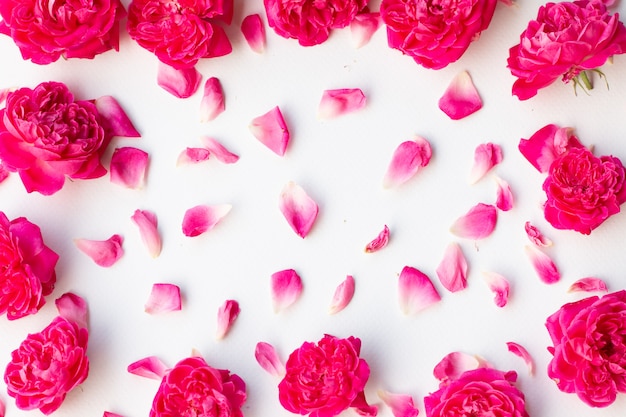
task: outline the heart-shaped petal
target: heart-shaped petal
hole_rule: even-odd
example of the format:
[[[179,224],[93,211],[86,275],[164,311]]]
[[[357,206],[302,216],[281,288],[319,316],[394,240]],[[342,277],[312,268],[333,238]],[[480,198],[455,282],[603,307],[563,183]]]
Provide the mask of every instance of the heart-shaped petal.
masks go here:
[[[417,313],[441,300],[441,298],[429,277],[417,269],[406,265],[402,270],[399,276],[398,286],[399,300],[400,307],[403,313],[409,315]]]

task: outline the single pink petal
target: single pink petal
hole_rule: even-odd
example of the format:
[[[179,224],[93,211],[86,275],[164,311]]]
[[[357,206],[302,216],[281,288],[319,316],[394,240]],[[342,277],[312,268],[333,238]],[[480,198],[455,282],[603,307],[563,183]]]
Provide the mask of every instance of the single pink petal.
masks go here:
[[[214,77],[210,77],[206,81],[204,86],[203,95],[200,106],[200,122],[206,122],[214,120],[218,116],[225,110],[225,101],[222,86],[218,78]]]
[[[76,323],[79,327],[87,329],[89,320],[88,313],[88,307],[85,299],[73,293],[65,293],[55,300],[55,305],[60,316],[71,322]]]
[[[575,282],[568,288],[568,292],[576,292],[580,291],[587,292],[608,292],[607,286],[605,282],[599,278],[593,277],[587,277],[579,279]]]
[[[432,150],[429,142],[422,137],[417,136],[412,140],[403,142],[395,149],[390,163],[385,174],[383,181],[383,187],[388,188],[398,186],[404,183],[414,176],[420,168],[427,166],[432,156]]]
[[[468,371],[491,366],[486,361],[478,356],[471,355],[461,352],[452,352],[448,354],[434,367],[433,374],[437,379],[443,383],[456,380],[464,373]]]
[[[448,291],[455,292],[465,289],[467,285],[468,264],[466,259],[459,244],[452,242],[446,247],[443,259],[436,269],[436,273],[441,283]]]
[[[403,313],[408,315],[417,313],[435,303],[441,300],[441,298],[428,276],[417,269],[406,265],[402,270],[399,277],[399,301],[400,307]]]
[[[259,365],[268,373],[276,377],[282,377],[285,373],[285,367],[278,355],[275,349],[271,344],[264,342],[258,342],[255,348],[255,358]]]
[[[274,312],[277,313],[285,309],[298,300],[303,290],[302,280],[295,270],[291,269],[288,269],[276,272],[271,275],[271,298]]]
[[[122,415],[106,411],[104,411],[103,416],[104,417],[124,417]]]
[[[317,217],[319,209],[315,201],[298,185],[290,181],[285,186],[281,192],[279,199],[279,209],[295,233],[302,238],[306,237],[310,231]]]
[[[528,237],[533,244],[538,247],[547,247],[552,245],[552,241],[548,238],[536,227],[527,221],[525,224],[525,231]]]
[[[104,267],[109,267],[113,265],[121,258],[124,253],[122,246],[123,244],[123,236],[115,234],[106,240],[91,240],[80,238],[74,240],[76,247],[91,258],[98,265]]]
[[[133,137],[139,137],[141,136],[125,112],[119,104],[116,99],[111,96],[103,96],[93,101],[101,117],[107,121],[107,128],[110,129],[112,136]]]
[[[497,307],[503,307],[507,304],[509,296],[510,287],[509,283],[506,278],[499,274],[492,272],[484,271],[483,276],[484,280],[489,288],[494,294],[494,301]]]
[[[351,275],[347,275],[345,280],[340,284],[337,287],[334,293],[333,297],[329,311],[329,314],[335,314],[339,312],[345,308],[349,304],[353,297],[355,290],[355,280]]]
[[[177,161],[177,165],[193,164],[205,161],[209,159],[211,153],[208,149],[202,148],[192,148],[188,147],[179,154]]]
[[[353,45],[355,48],[359,48],[368,43],[381,24],[380,12],[368,12],[366,13],[358,13],[350,23],[350,29]]]
[[[394,417],[416,417],[420,411],[415,406],[412,396],[404,394],[391,393],[391,392],[382,389],[377,392],[379,397],[391,410]]]
[[[160,380],[166,374],[168,367],[164,364],[162,360],[155,356],[148,356],[150,357],[143,358],[132,363],[127,367],[127,371],[132,374],[151,379]]]
[[[474,184],[484,177],[494,167],[501,162],[503,157],[501,148],[499,145],[488,142],[489,143],[484,143],[477,146],[474,153],[474,161],[469,178],[469,183]]]
[[[528,139],[521,139],[519,143],[518,148],[522,154],[539,172],[544,173],[548,172],[552,162],[572,148],[583,146],[573,134],[573,128],[561,128],[553,124],[548,124],[536,132]]]
[[[531,356],[527,350],[521,345],[515,342],[506,342],[507,347],[508,351],[523,359],[528,369],[529,375],[533,375],[535,367],[534,362]]]
[[[184,69],[177,69],[169,65],[159,62],[157,76],[157,84],[169,93],[179,98],[188,98],[196,92],[201,84],[202,76],[195,67]]]
[[[347,114],[364,108],[366,104],[366,98],[361,89],[357,88],[350,89],[346,88],[344,89],[324,90],[318,107],[317,116],[320,120],[329,119]]]
[[[220,307],[218,310],[217,319],[217,324],[216,339],[220,340],[224,338],[234,323],[240,313],[240,308],[238,302],[234,300],[226,300]]]
[[[144,184],[145,176],[149,159],[149,155],[145,151],[132,147],[121,147],[114,150],[111,160],[110,167],[110,178],[111,182],[131,189],[140,189]]]
[[[378,236],[368,243],[365,248],[365,253],[372,253],[378,251],[387,246],[390,236],[390,232],[388,226],[384,225],[383,229],[378,235]]]
[[[547,284],[552,284],[558,282],[560,279],[560,273],[554,262],[552,260],[546,253],[533,246],[527,245],[525,247],[525,251],[541,281]]]
[[[280,156],[284,155],[289,142],[290,136],[289,131],[278,105],[266,113],[253,119],[249,126],[251,133],[263,144],[275,153]]]
[[[151,292],[145,306],[145,312],[152,314],[156,314],[174,311],[178,311],[182,309],[180,289],[177,285],[166,283],[154,283]]]
[[[460,237],[478,240],[488,237],[494,231],[497,221],[497,210],[495,206],[483,203],[479,203],[474,206],[465,214],[457,219],[453,224],[450,229],[453,234]]]
[[[462,71],[454,77],[441,98],[438,103],[440,109],[453,120],[458,120],[466,117],[479,110],[483,104],[479,94],[473,83],[472,79],[467,71]]]
[[[241,31],[251,50],[257,53],[261,53],[264,51],[266,43],[266,36],[264,24],[259,14],[252,14],[247,16],[242,20],[241,27]]]
[[[148,250],[151,257],[155,258],[160,255],[162,248],[162,242],[158,230],[158,222],[156,214],[147,210],[141,210],[137,209],[131,217],[131,219],[138,227],[141,239]]]
[[[230,204],[222,204],[213,206],[205,205],[199,205],[188,209],[185,213],[182,224],[182,230],[184,235],[190,237],[194,237],[204,233],[210,230],[220,222],[230,211],[232,207]]]
[[[497,189],[496,206],[499,210],[504,211],[510,211],[513,207],[514,201],[512,192],[508,182],[496,176]]]
[[[231,152],[218,141],[210,137],[204,136],[200,138],[202,146],[205,148],[221,162],[227,164],[231,164],[236,162],[239,160],[239,156]]]

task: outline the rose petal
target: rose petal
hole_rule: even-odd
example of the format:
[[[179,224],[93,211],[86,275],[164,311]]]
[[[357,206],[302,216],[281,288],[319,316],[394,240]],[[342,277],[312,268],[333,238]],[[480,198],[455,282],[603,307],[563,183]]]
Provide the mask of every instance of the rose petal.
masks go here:
[[[169,93],[179,98],[188,98],[196,92],[201,84],[202,76],[195,67],[183,69],[177,69],[169,65],[163,63],[159,61],[157,75],[157,84]]]
[[[525,231],[527,236],[534,245],[538,247],[548,247],[552,245],[552,241],[548,238],[536,227],[527,221],[525,224]]]
[[[378,406],[368,404],[365,395],[364,391],[359,391],[350,406],[359,415],[363,417],[376,417],[378,413]]]
[[[413,397],[405,394],[396,394],[380,389],[378,392],[378,397],[391,409],[391,413],[396,417],[414,417],[418,415],[419,411],[413,402]]]
[[[435,303],[441,300],[440,296],[428,276],[417,269],[406,265],[402,270],[399,276],[399,302],[402,312],[407,315],[415,314]]]
[[[238,301],[233,300],[226,300],[218,310],[217,318],[217,322],[216,339],[220,340],[224,338],[234,323],[240,313],[240,309]]]
[[[145,306],[145,312],[149,314],[156,314],[174,311],[179,311],[182,307],[180,289],[177,285],[166,283],[154,283],[151,292]]]
[[[541,281],[547,284],[552,284],[558,282],[560,279],[560,273],[552,260],[547,254],[533,246],[527,245],[525,247],[525,251]]]
[[[91,258],[97,265],[104,267],[109,267],[114,264],[123,256],[124,252],[122,247],[123,243],[123,236],[116,234],[105,240],[91,240],[80,238],[74,240],[76,247]]]
[[[554,160],[568,151],[569,149],[583,146],[573,134],[573,128],[560,128],[554,124],[550,124],[545,126],[536,132],[528,139],[521,139],[519,143],[518,148],[522,154],[539,172],[544,173],[548,172],[551,164]]]
[[[0,106],[4,104],[8,95],[13,91],[15,90],[11,88],[0,88]]]
[[[257,53],[261,53],[264,51],[266,43],[266,36],[264,24],[259,14],[252,14],[247,16],[242,20],[241,27],[241,31],[251,50]]]
[[[308,196],[306,192],[298,185],[290,181],[285,186],[281,192],[279,199],[279,209],[295,233],[302,238],[306,237],[310,231],[316,219],[319,210],[318,206],[314,200]]]
[[[2,162],[1,160],[0,163],[0,183],[1,183],[9,177],[10,173]]]
[[[204,136],[200,138],[202,146],[205,148],[221,162],[227,164],[231,164],[236,162],[239,160],[239,156],[231,152],[218,141],[213,138]]]
[[[155,213],[145,210],[141,210],[137,209],[131,217],[131,219],[138,227],[141,239],[145,246],[146,246],[151,257],[155,258],[160,255],[162,248],[162,241],[157,229],[158,225],[157,217]]]
[[[119,104],[116,99],[111,96],[103,96],[93,101],[96,107],[100,116],[105,119],[107,123],[107,127],[111,132],[112,136],[133,137],[139,137],[141,136],[125,112]]]
[[[263,144],[275,153],[280,156],[284,155],[289,142],[290,136],[289,131],[278,105],[266,113],[253,119],[249,126],[251,133]]]
[[[509,296],[510,287],[509,283],[506,278],[499,274],[492,272],[484,271],[483,276],[484,280],[489,288],[494,294],[494,301],[497,307],[503,307],[507,304]]]
[[[185,213],[182,224],[182,230],[184,235],[190,237],[194,237],[204,233],[210,230],[220,222],[230,211],[232,207],[230,204],[222,204],[213,206],[205,205],[199,205],[188,209]]]
[[[499,210],[504,211],[510,211],[513,207],[514,201],[512,192],[508,182],[496,176],[495,178],[497,185],[497,189],[496,206]]]
[[[488,142],[477,146],[474,153],[474,161],[469,178],[469,183],[474,184],[484,177],[495,166],[502,161],[502,151],[499,145]]]
[[[303,285],[300,277],[293,268],[276,272],[271,275],[271,298],[274,312],[277,313],[287,308],[297,301],[303,290]]]
[[[339,312],[345,308],[349,304],[353,297],[355,290],[355,280],[351,275],[347,275],[345,280],[340,284],[337,287],[334,293],[333,298],[330,305],[329,314],[335,314]]]
[[[68,292],[62,295],[54,301],[59,315],[69,321],[77,324],[81,328],[88,329],[88,307],[85,299],[73,293]]]
[[[412,140],[403,142],[395,149],[390,163],[385,174],[383,181],[383,187],[388,188],[398,186],[404,183],[414,176],[420,168],[427,166],[432,155],[430,143],[422,137],[417,136]]]
[[[388,226],[384,225],[383,229],[378,235],[378,236],[368,243],[365,248],[365,253],[371,253],[376,252],[387,246],[389,241],[390,233]]]
[[[214,120],[218,116],[225,110],[225,102],[223,90],[219,79],[215,77],[211,77],[206,80],[204,88],[200,106],[200,122],[206,122]]]
[[[440,109],[453,120],[458,120],[466,117],[479,110],[483,105],[479,94],[473,83],[472,79],[467,71],[462,71],[454,77],[441,98],[438,103]]]
[[[202,148],[192,148],[188,147],[179,154],[177,161],[177,165],[193,164],[205,161],[209,159],[211,153],[208,149]]]
[[[114,150],[111,160],[110,167],[110,178],[111,182],[131,189],[136,189],[141,188],[144,184],[145,176],[149,159],[149,155],[145,151],[132,147],[121,147]]]
[[[365,107],[366,103],[366,98],[361,89],[356,88],[348,89],[343,89],[325,90],[323,93],[318,107],[317,116],[321,120],[334,118],[340,116],[359,110]]]
[[[479,357],[461,352],[452,352],[448,354],[434,367],[433,374],[437,379],[443,383],[456,380],[465,372],[485,367],[490,367],[488,363]]]
[[[436,269],[436,273],[441,283],[448,291],[455,292],[465,289],[467,285],[467,279],[468,265],[465,257],[459,244],[453,242],[448,245],[445,250],[443,259]]]
[[[507,347],[508,351],[522,358],[527,366],[529,375],[534,375],[534,362],[531,356],[528,351],[524,347],[519,344],[515,342],[506,342]]]
[[[122,415],[106,411],[104,411],[103,416],[104,417],[123,417]]]
[[[127,370],[129,373],[150,379],[161,380],[166,373],[169,368],[164,364],[162,360],[155,356],[150,356],[134,362],[127,366]]]
[[[453,234],[460,237],[478,240],[488,237],[494,231],[497,221],[497,211],[495,206],[483,203],[479,203],[474,206],[465,214],[457,219],[453,224],[450,229]]]
[[[278,355],[275,349],[271,344],[264,342],[258,342],[255,348],[255,358],[258,364],[268,373],[276,377],[283,377],[285,374],[285,367]]]
[[[1,397],[0,400],[0,417],[5,417],[6,407],[4,402]],[[0,100],[0,104],[2,104],[2,101],[4,100]],[[1,94],[1,90],[0,92]]]
[[[587,277],[579,279],[575,282],[568,288],[568,292],[577,292],[581,291],[586,292],[608,292],[607,286],[605,282],[599,278],[593,277]]]
[[[353,46],[356,48],[360,48],[368,43],[381,24],[380,12],[369,12],[367,13],[358,13],[350,23],[350,29]]]

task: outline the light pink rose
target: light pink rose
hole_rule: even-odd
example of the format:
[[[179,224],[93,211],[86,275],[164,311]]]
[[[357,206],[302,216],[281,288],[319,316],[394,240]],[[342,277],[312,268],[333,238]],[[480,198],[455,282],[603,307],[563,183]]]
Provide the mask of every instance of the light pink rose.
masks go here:
[[[607,294],[600,298],[595,296],[563,305],[558,311],[547,318],[546,325],[554,346],[548,348],[553,357],[548,366],[548,376],[554,380],[561,391],[569,393],[576,393],[581,400],[592,407],[606,407],[614,402],[618,392],[626,394],[626,290]]]
[[[576,83],[578,75],[583,71],[600,67],[612,56],[626,52],[626,30],[617,13],[611,15],[602,1],[596,0],[584,0],[571,2],[548,3],[540,7],[536,19],[529,22],[528,26],[520,36],[520,43],[509,50],[508,67],[517,80],[513,84],[512,93],[523,101],[536,95],[538,90],[549,85],[560,78],[566,83],[574,79]]]
[[[413,58],[418,64],[431,69],[440,69],[459,59],[471,44],[489,25],[495,10],[497,0],[439,0],[435,1],[419,0],[382,0],[380,7],[381,18],[387,27],[388,45]]]
[[[37,312],[45,303],[44,296],[48,295],[53,291],[56,280],[55,267],[59,257],[55,252],[45,245],[39,227],[22,217],[9,221],[4,213],[0,211],[0,313],[6,312],[8,320],[17,319]]]
[[[0,32],[11,37],[19,48],[24,59],[29,59],[38,64],[48,64],[62,58],[93,58],[97,55],[112,49],[119,50],[119,21],[127,14],[119,0],[98,0],[88,1],[66,0],[44,0],[40,1],[30,0],[5,0],[0,3],[0,14],[2,18],[0,25]]]
[[[241,408],[246,398],[246,389],[244,381],[237,374],[232,374],[227,370],[219,370],[209,366],[202,357],[189,357],[180,361],[164,375],[153,402],[149,417],[207,416],[234,417],[244,417]]]

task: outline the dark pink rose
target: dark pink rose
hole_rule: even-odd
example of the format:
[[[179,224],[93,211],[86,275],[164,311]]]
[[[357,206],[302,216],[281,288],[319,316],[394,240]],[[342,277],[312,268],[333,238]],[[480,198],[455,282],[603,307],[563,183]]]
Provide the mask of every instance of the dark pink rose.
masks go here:
[[[547,319],[546,326],[554,345],[548,348],[553,357],[548,366],[548,376],[554,380],[561,391],[569,393],[576,393],[581,400],[592,407],[606,407],[615,401],[618,392],[626,393],[626,290],[607,294],[600,298],[596,296],[586,298],[579,301],[566,304]]]
[[[435,1],[419,0],[382,0],[380,7],[381,18],[387,27],[388,45],[411,57],[419,64],[427,68],[440,69],[459,59],[467,49],[472,41],[476,39],[489,26],[498,0],[439,0]]]
[[[48,295],[53,291],[56,280],[55,267],[59,257],[55,252],[45,245],[39,227],[22,217],[9,221],[4,213],[0,211],[0,313],[6,312],[8,320],[17,319],[37,312],[45,303],[44,296]]]
[[[48,64],[61,58],[90,58],[112,49],[118,50],[119,42],[119,21],[127,14],[119,0],[94,0],[90,1],[68,0],[44,0],[40,1],[30,0],[3,0],[0,4],[0,14],[2,18],[0,25],[0,32],[11,37],[19,48],[24,59],[29,59],[38,64]]]
[[[226,370],[219,370],[209,366],[202,357],[190,357],[180,361],[165,374],[153,402],[149,417],[173,417],[186,416],[209,417],[217,416],[222,417],[244,417],[241,408],[246,399],[246,389],[244,381],[238,376]]]
[[[89,369],[89,362],[86,354],[88,341],[88,329],[80,327],[75,323],[58,315],[45,329],[38,333],[30,334],[11,355],[11,360],[6,369],[4,376],[4,380],[7,386],[8,394],[15,399],[17,407],[24,410],[39,409],[42,413],[49,415],[60,407],[67,393],[80,384],[87,378]]]
[[[566,83],[572,80],[579,83],[577,78],[581,72],[602,66],[611,56],[626,52],[626,30],[617,13],[611,15],[602,1],[596,0],[584,0],[571,2],[548,3],[540,7],[536,19],[529,22],[528,26],[520,36],[520,43],[509,50],[508,67],[517,80],[513,84],[512,92],[521,100],[526,100],[536,95],[538,90],[549,85],[560,78]]]

